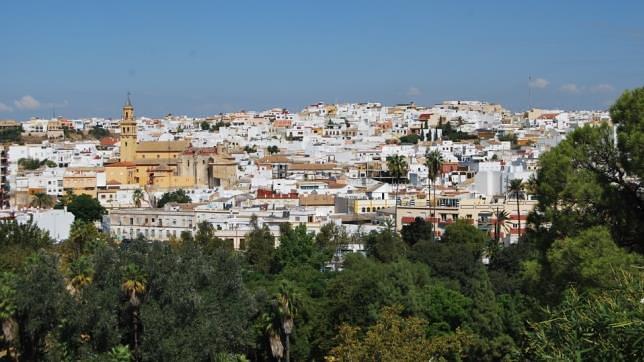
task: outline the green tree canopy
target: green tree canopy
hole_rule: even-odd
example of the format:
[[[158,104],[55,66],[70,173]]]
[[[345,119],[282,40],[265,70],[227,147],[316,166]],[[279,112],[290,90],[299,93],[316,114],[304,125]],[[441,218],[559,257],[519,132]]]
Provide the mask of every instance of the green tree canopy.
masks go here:
[[[366,235],[365,240],[365,244],[368,255],[369,255],[382,262],[390,262],[402,257],[406,254],[407,248],[406,244],[401,239],[399,235],[391,230],[386,229],[379,232],[373,231]]]
[[[273,256],[275,252],[275,242],[274,238],[266,224],[259,228],[255,220],[253,223],[254,226],[252,231],[245,236],[246,249],[246,258],[249,263],[256,271],[268,274],[270,272],[273,260]]]
[[[644,349],[642,345],[642,337],[644,333],[644,314],[642,303],[643,278],[641,272],[631,273],[618,271],[609,275],[613,278],[612,286],[601,290],[582,292],[575,288],[567,291],[561,304],[553,309],[546,309],[544,319],[539,322],[531,322],[527,337],[526,359],[534,360],[577,360],[600,361],[636,361],[644,359]]]
[[[173,202],[176,203],[191,203],[192,201],[190,197],[186,193],[184,189],[177,189],[179,190],[164,193],[157,203],[157,208],[161,208],[165,206],[165,204]]]
[[[96,198],[94,198],[86,194],[81,194],[83,195],[74,196],[71,201],[67,206],[67,210],[73,214],[77,220],[81,220],[87,222],[91,222],[99,220],[103,217],[101,216],[107,213],[105,209]]]
[[[401,234],[403,240],[407,245],[412,246],[418,242],[425,240],[431,240],[432,236],[432,224],[427,222],[421,217],[416,217],[413,223],[411,223],[402,227]]]

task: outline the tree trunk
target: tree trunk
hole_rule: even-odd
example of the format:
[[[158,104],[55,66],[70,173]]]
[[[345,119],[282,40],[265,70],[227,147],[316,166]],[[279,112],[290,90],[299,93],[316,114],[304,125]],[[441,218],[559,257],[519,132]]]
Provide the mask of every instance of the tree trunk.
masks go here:
[[[138,336],[138,315],[137,310],[133,311],[133,328],[134,350],[134,357],[136,361],[140,361],[141,360],[140,356]]]
[[[397,181],[396,185],[395,198],[394,203],[395,201],[395,209],[394,216],[395,228],[394,232],[398,232],[397,223],[397,205],[398,187],[399,185]]]
[[[518,239],[520,239],[521,235],[521,219],[520,208],[519,199],[519,195],[517,194],[517,206],[518,224]]]
[[[286,362],[290,362],[290,334],[286,334],[286,351],[285,355],[286,359],[285,358]]]
[[[433,182],[434,188],[433,192],[434,194],[433,206],[434,212],[433,210],[434,217],[433,215],[435,222],[432,224],[435,224],[435,227],[433,231],[432,229],[433,239],[434,239],[436,234],[438,230],[438,220],[436,212],[437,201],[436,198],[436,190],[435,181]]]
[[[430,212],[429,215],[430,220],[430,224],[432,224],[432,232],[431,239],[433,242],[434,238],[434,234],[432,218],[431,212],[432,208],[431,199],[431,180],[428,175],[428,194],[427,198],[428,202],[428,205],[427,205]]]

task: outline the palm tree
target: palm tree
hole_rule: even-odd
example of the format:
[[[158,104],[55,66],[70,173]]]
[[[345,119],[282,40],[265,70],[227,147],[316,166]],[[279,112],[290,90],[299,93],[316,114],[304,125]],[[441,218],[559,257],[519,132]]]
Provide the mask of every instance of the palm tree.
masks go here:
[[[281,325],[286,337],[286,362],[290,362],[290,336],[294,327],[294,318],[297,311],[296,306],[298,302],[296,294],[293,289],[292,286],[284,282],[280,287],[280,291],[276,298],[277,300],[278,312],[281,319]]]
[[[121,288],[129,297],[129,303],[132,308],[132,316],[133,348],[135,360],[140,360],[139,341],[139,318],[138,314],[140,303],[139,297],[146,291],[146,279],[138,267],[133,264],[128,264],[124,269],[124,276]]]
[[[82,256],[77,259],[73,261],[70,265],[69,269],[71,278],[69,283],[67,289],[73,296],[77,296],[84,287],[92,283],[93,279],[93,275],[94,271],[89,260],[86,256]]]
[[[132,199],[136,207],[139,208],[141,207],[141,201],[143,200],[144,196],[144,195],[143,191],[139,188],[138,188],[136,189],[135,189],[132,195]]]
[[[397,220],[398,192],[400,180],[403,176],[406,176],[408,170],[408,166],[405,157],[401,155],[393,155],[386,158],[387,166],[390,176],[396,181],[395,196],[395,231],[398,232],[397,225]]]
[[[429,203],[431,190],[430,187],[430,183],[432,183],[434,187],[434,191],[433,218],[435,218],[436,210],[436,191],[435,182],[436,178],[440,176],[443,159],[441,154],[438,150],[430,151],[428,150],[425,155],[425,166],[427,167],[428,185],[428,201]],[[436,228],[432,229],[432,241],[434,238]]]
[[[509,182],[508,188],[508,195],[515,198],[516,200],[518,220],[518,233],[519,239],[521,236],[521,224],[520,205],[519,200],[523,198],[524,194],[523,187],[523,181],[520,179],[514,179]]]
[[[262,316],[263,323],[266,325],[265,330],[269,343],[273,357],[279,361],[283,358],[284,354],[284,346],[281,339],[281,332],[277,316],[275,314],[274,308],[272,308],[271,313],[264,313]]]
[[[30,204],[30,206],[37,208],[48,208],[52,207],[54,203],[52,197],[43,192],[38,192],[33,195],[33,198]]]
[[[510,219],[509,214],[506,210],[501,210],[497,209],[494,213],[495,219],[495,226],[494,224],[495,232],[495,239],[497,246],[500,240],[500,236],[501,228],[507,232],[509,228],[507,221]]]

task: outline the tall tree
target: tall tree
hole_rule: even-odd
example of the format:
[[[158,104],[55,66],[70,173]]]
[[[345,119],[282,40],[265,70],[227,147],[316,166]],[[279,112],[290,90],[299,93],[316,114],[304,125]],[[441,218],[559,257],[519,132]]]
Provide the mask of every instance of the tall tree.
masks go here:
[[[508,220],[510,220],[509,213],[505,210],[501,210],[497,209],[494,213],[495,220],[494,221],[494,229],[495,231],[494,236],[494,240],[498,246],[500,239],[500,235],[502,231],[507,232],[509,231]]]
[[[430,183],[432,184],[434,192],[434,203],[429,205],[433,205],[432,220],[437,220],[436,215],[436,187],[435,183],[436,179],[440,176],[443,162],[442,154],[437,150],[431,151],[428,150],[425,155],[425,165],[427,169],[428,185],[428,204],[430,201],[430,191],[431,193]],[[437,229],[437,221],[432,234],[432,239],[434,238],[434,234]]]
[[[276,298],[282,329],[285,335],[285,340],[286,362],[290,362],[290,337],[293,331],[295,324],[294,322],[297,311],[297,306],[299,302],[298,297],[293,288],[289,283],[283,282],[280,288],[279,293]]]
[[[518,222],[518,237],[521,238],[521,222],[520,205],[520,201],[524,196],[524,185],[522,179],[514,179],[510,181],[507,187],[508,195],[511,198],[515,198],[516,202]]]
[[[141,301],[140,299],[146,290],[146,285],[147,281],[142,271],[134,264],[130,263],[125,266],[123,270],[123,280],[121,288],[128,297],[128,302],[130,307],[131,315],[132,339],[132,347],[135,360],[141,360],[140,345],[140,328],[141,321],[139,315]]]
[[[399,186],[401,179],[407,175],[408,167],[405,157],[401,155],[391,155],[386,158],[387,167],[390,175],[394,181],[396,185],[395,192],[395,232],[398,232],[397,214],[398,202],[398,194]]]
[[[19,338],[18,349],[20,360],[29,361],[45,360],[47,351],[46,338],[58,328],[62,321],[64,311],[71,307],[71,298],[65,290],[64,279],[58,268],[59,263],[56,257],[43,252],[39,252],[30,258],[20,276],[18,277],[15,302],[17,308],[15,313]]]
[[[270,273],[273,260],[273,256],[275,252],[275,240],[266,224],[259,228],[255,217],[253,223],[252,221],[253,228],[245,237],[247,248],[245,255],[248,261],[256,271],[261,272],[266,274]]]

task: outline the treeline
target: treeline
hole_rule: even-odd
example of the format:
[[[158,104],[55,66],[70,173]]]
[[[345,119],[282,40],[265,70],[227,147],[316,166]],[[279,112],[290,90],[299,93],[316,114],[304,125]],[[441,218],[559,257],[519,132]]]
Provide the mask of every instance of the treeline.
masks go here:
[[[432,225],[419,219],[398,233],[390,229],[363,235],[347,235],[343,228],[329,223],[315,236],[303,226],[282,225],[278,248],[268,228],[254,220],[254,229],[246,236],[243,251],[233,251],[231,244],[217,238],[211,224],[201,223],[194,237],[187,232],[169,242],[128,241],[117,244],[85,221],[75,222],[69,240],[53,245],[47,234],[30,225],[0,224],[0,317],[2,325],[1,355],[8,360],[51,360],[138,361],[177,360],[256,361],[279,360],[307,361],[550,360],[636,361],[644,359],[644,279],[642,251],[642,133],[644,117],[644,89],[626,93],[610,110],[618,132],[607,126],[587,127],[572,132],[565,141],[542,157],[540,170],[528,186],[540,202],[529,218],[529,229],[518,244],[500,248],[488,235],[462,220],[449,225],[441,239],[432,238]],[[342,261],[334,254],[339,246],[363,242],[367,254],[349,254]],[[341,263],[342,271],[327,271],[331,260]],[[483,256],[490,257],[487,265],[482,263]]]

